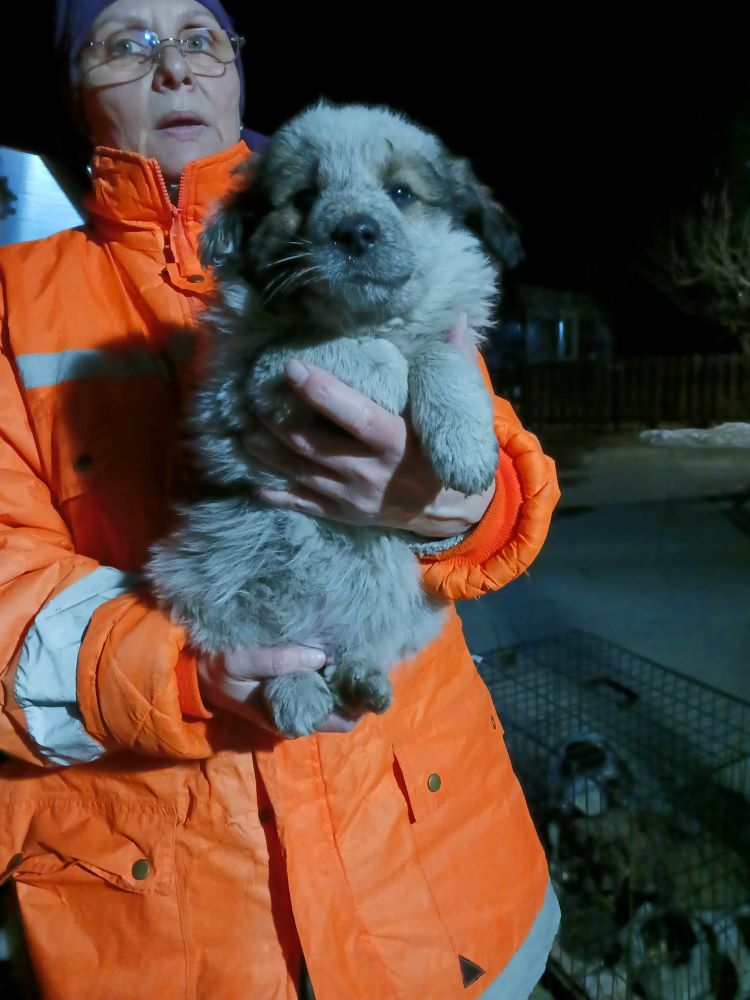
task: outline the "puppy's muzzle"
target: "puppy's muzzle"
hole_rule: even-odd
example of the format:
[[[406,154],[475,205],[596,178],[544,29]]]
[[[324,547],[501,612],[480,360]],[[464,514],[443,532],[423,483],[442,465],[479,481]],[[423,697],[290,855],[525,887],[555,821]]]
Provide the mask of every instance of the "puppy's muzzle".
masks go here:
[[[340,221],[331,234],[331,241],[341,250],[349,256],[363,257],[375,248],[380,237],[381,233],[380,227],[375,219],[368,215],[360,214],[347,217]]]

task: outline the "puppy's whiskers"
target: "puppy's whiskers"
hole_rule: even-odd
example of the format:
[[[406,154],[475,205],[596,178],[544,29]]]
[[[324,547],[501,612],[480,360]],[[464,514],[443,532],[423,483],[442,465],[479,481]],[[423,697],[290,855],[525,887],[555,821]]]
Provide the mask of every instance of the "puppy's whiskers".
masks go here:
[[[260,270],[265,270],[297,260],[305,260],[310,259],[310,252],[303,252],[301,253],[295,254],[282,258],[273,260],[264,265]]]
[[[323,269],[318,265],[312,265],[301,270],[294,270],[291,274],[283,275],[276,275],[264,288],[261,300],[263,305],[267,305],[275,298],[282,296],[289,296],[293,291],[297,291],[303,287],[313,283],[317,276]]]

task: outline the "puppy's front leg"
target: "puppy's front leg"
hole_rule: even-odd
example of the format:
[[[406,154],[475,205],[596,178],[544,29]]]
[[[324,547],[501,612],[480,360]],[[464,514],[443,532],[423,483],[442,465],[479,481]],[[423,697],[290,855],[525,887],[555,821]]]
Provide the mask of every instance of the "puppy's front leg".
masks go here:
[[[300,415],[299,404],[284,377],[284,366],[292,358],[315,365],[328,371],[347,385],[367,396],[379,405],[393,413],[401,413],[406,405],[408,386],[408,365],[406,359],[392,343],[380,338],[348,338],[340,337],[327,342],[303,346],[297,345],[269,348],[257,358],[251,378],[250,389],[253,402],[260,412],[267,413],[279,424],[291,422]]]
[[[407,403],[408,385],[408,363],[396,346],[383,338],[363,337],[359,338],[340,338],[321,344],[302,358],[329,371],[347,385],[371,399],[380,406],[395,414],[402,413]]]
[[[409,372],[409,394],[411,419],[433,470],[446,487],[471,495],[481,492],[489,487],[494,479],[498,458],[498,446],[493,427],[493,405],[477,367],[449,344],[433,344],[418,353],[411,361]]]

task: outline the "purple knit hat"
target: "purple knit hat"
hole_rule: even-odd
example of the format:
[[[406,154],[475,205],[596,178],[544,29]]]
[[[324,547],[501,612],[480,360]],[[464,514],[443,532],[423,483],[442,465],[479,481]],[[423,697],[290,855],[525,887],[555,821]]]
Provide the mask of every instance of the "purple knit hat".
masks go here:
[[[76,84],[77,57],[82,46],[86,40],[92,24],[98,15],[111,4],[114,0],[56,0],[55,8],[55,46],[63,65],[67,64],[69,79],[72,84]],[[235,32],[232,20],[219,0],[199,0],[199,2],[213,14],[221,28],[229,32]],[[236,63],[240,79],[240,113],[244,114],[245,84],[242,63],[239,58]]]

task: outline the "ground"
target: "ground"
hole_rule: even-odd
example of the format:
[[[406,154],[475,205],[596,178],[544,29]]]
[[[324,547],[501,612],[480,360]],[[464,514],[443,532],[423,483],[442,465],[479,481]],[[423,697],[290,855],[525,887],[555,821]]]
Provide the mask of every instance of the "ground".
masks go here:
[[[495,594],[458,604],[471,650],[476,653],[576,628],[591,632],[641,655],[750,701],[750,517],[742,500],[750,496],[750,450],[663,449],[642,444],[635,433],[591,438],[559,432],[540,436],[547,452],[557,460],[563,495],[543,551],[525,575]]]

